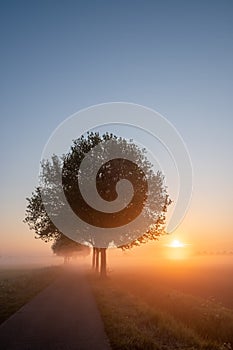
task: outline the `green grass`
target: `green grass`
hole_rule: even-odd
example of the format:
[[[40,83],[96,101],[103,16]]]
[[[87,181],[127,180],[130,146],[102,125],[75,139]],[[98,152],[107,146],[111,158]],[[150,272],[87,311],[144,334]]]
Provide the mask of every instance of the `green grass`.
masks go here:
[[[233,310],[227,308],[216,302],[213,298],[205,299],[195,296],[183,293],[176,290],[172,289],[172,285],[164,287],[159,281],[152,280],[150,274],[143,274],[137,273],[129,275],[125,274],[120,274],[113,277],[116,284],[121,285],[123,289],[137,296],[140,300],[144,300],[148,304],[170,315],[175,319],[180,321],[187,326],[195,330],[195,332],[203,338],[221,343],[229,343],[233,344]]]
[[[45,267],[47,268],[29,269],[0,269],[0,323],[1,323],[14,313],[21,307],[52,282],[60,274],[61,268],[59,267]]]
[[[231,349],[228,339],[232,337],[233,316],[232,311],[224,308],[209,301],[183,294],[170,290],[168,296],[168,291],[160,289],[155,285],[148,289],[145,281],[141,281],[139,277],[136,280],[129,276],[120,275],[111,277],[104,282],[92,276],[90,278],[91,283],[105,326],[106,331],[109,337],[113,350],[149,349],[162,350],[184,349],[193,350],[202,350]],[[216,324],[216,315],[218,315],[217,320]]]

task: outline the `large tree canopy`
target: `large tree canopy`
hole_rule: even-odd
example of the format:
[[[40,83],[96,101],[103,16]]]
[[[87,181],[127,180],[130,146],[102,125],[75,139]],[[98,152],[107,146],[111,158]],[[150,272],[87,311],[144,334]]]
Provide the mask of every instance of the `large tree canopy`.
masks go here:
[[[40,180],[42,186],[37,187],[30,198],[27,198],[28,203],[25,220],[35,232],[37,237],[45,241],[55,240],[63,234],[69,234],[53,223],[59,218],[61,223],[65,222],[69,213],[65,211],[64,196],[73,212],[85,222],[96,227],[106,228],[107,235],[103,238],[107,241],[106,246],[113,245],[126,249],[155,239],[164,232],[165,216],[168,206],[171,202],[164,184],[164,178],[160,171],[155,172],[152,165],[147,158],[146,151],[138,146],[131,140],[129,141],[111,134],[106,133],[102,136],[98,133],[88,133],[87,136],[83,136],[74,141],[69,152],[61,157],[55,155],[49,160],[43,160]],[[92,187],[92,170],[102,162],[102,166],[98,170],[95,180],[95,184],[100,197],[110,203],[116,199],[118,195],[116,188],[119,181],[123,179],[129,181],[133,188],[133,194],[129,203],[120,210],[113,212],[100,211],[88,204],[84,199],[80,189],[82,182],[87,190]],[[100,247],[91,232],[84,236],[82,230],[74,226],[77,236],[78,241],[83,244]],[[120,147],[123,156],[112,159],[105,161],[108,150],[105,146],[107,142],[111,142],[111,151]],[[116,239],[113,235],[108,235],[108,228],[119,227],[127,227],[120,238]],[[98,152],[93,156],[89,167],[81,168],[84,158],[94,150],[97,145],[99,147]],[[143,210],[143,214],[137,228],[130,228],[126,225],[134,220]],[[73,229],[72,222],[68,221],[68,230]],[[149,223],[143,232],[142,229],[145,222]],[[62,187],[57,185],[62,177]],[[82,242],[78,239],[82,236]]]

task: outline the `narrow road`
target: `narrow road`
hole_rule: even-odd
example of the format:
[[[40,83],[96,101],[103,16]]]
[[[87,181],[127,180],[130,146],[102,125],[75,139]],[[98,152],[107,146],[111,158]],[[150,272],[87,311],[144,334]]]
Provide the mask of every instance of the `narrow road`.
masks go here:
[[[3,350],[111,350],[96,303],[89,285],[83,273],[70,268],[55,282],[39,294],[2,324],[0,326],[0,349]]]

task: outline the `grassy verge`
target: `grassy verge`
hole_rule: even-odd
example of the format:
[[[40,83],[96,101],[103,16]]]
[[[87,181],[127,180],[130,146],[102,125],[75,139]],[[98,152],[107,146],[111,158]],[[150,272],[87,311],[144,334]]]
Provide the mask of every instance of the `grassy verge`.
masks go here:
[[[204,299],[199,297],[184,293],[180,291],[174,290],[172,284],[168,286],[162,284],[160,280],[153,280],[150,274],[145,274],[133,273],[130,275],[121,273],[113,276],[114,282],[126,291],[136,296],[141,300],[143,300],[154,308],[166,313],[195,331],[198,335],[205,339],[215,341],[221,344],[225,343],[229,343],[233,345],[233,310],[228,308],[224,307],[213,298]]]
[[[144,287],[145,297],[137,295],[128,289],[122,280],[117,281],[112,278],[105,281],[101,281],[91,275],[90,280],[105,326],[106,331],[110,340],[113,350],[122,350],[141,349],[168,350],[179,349],[198,350],[203,349],[207,350],[226,349],[231,349],[230,345],[217,341],[208,335],[208,333],[203,336],[192,323],[192,316],[189,322],[185,322],[182,318],[176,317],[171,313],[166,312],[159,307],[159,300],[155,303],[148,299],[146,295],[146,290]],[[185,307],[190,310],[190,305],[188,305],[188,295],[185,301],[186,305]],[[194,306],[192,298],[189,302]],[[206,323],[211,322],[206,319]]]
[[[51,283],[61,272],[61,267],[45,267],[47,268],[33,269],[0,269],[0,323],[1,323],[14,313],[38,293]]]

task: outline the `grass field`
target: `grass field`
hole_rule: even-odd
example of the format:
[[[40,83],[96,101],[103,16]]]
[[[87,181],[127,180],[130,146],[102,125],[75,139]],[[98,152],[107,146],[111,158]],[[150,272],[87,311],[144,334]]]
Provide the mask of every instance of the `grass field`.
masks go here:
[[[60,274],[61,268],[59,267],[47,267],[45,268],[41,268],[27,269],[29,268],[20,269],[4,268],[0,269],[0,323],[1,323],[18,310],[22,306],[26,303],[38,293],[47,286]]]
[[[152,270],[144,267],[138,268],[127,267],[123,269],[119,267],[114,271],[110,273],[106,280],[100,280],[97,276],[90,274],[89,279],[95,295],[113,350],[202,350],[231,350],[233,342],[233,309],[225,305],[231,305],[231,290],[224,296],[222,304],[212,296],[204,297],[199,296],[205,293],[204,282],[201,278],[204,270],[199,270],[200,276],[195,274],[193,269],[191,274],[185,274],[181,267],[175,272],[176,267],[171,271],[170,265],[167,269],[171,275],[170,280],[163,269]],[[6,319],[39,292],[52,282],[62,271],[62,267],[46,267],[48,268],[20,269],[0,269],[0,323]],[[225,290],[232,282],[227,278],[231,276],[231,270],[224,268],[225,276],[222,280],[223,273],[216,274],[216,268],[214,268],[215,274],[207,273],[210,279],[206,278],[209,286],[211,280],[215,288],[210,291],[217,295],[221,296],[221,290]]]
[[[203,298],[178,291],[170,286],[165,286],[158,280],[153,279],[151,273],[142,270],[135,271],[127,270],[113,273],[106,281],[102,281],[92,276],[90,278],[92,285],[105,325],[105,327],[114,350],[147,349],[167,350],[180,349],[207,349],[211,350],[220,349],[232,349],[233,339],[233,310],[225,307],[218,303],[212,298]]]

